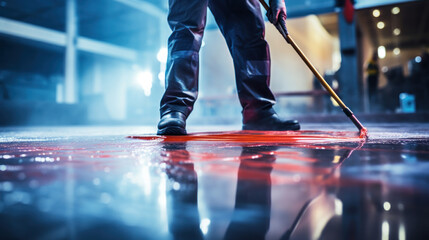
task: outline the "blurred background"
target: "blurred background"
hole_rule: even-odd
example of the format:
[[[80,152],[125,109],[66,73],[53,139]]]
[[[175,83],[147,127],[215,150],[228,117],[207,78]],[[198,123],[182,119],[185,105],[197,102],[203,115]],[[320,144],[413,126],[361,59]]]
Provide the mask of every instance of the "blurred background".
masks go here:
[[[159,104],[164,88],[167,39],[170,33],[167,22],[168,0],[0,0],[0,125],[62,125],[133,124],[156,125],[159,118]],[[429,1],[397,0],[286,0],[288,11],[288,30],[297,43],[344,101],[354,112],[366,116],[377,115],[424,114],[429,111],[429,76],[428,72],[429,28]],[[277,97],[276,109],[280,115],[298,118],[342,115],[341,111],[333,102],[290,46],[286,44],[275,28],[267,22],[266,37],[270,45],[272,60],[271,88]],[[193,124],[239,124],[241,120],[241,110],[236,93],[232,61],[223,38],[210,12],[200,56],[200,86],[199,97],[189,121]]]

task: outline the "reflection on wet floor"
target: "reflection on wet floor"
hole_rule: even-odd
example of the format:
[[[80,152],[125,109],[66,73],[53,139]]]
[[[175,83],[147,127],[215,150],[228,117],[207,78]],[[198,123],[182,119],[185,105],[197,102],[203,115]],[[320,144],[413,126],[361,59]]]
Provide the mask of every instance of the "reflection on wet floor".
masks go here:
[[[350,132],[301,131],[285,133],[216,132],[173,138],[143,135],[131,139],[124,136],[99,136],[58,138],[44,139],[42,135],[30,141],[3,141],[0,145],[0,223],[1,239],[401,239],[429,239],[429,230],[426,222],[429,215],[429,142],[428,138],[374,139],[365,140]]]

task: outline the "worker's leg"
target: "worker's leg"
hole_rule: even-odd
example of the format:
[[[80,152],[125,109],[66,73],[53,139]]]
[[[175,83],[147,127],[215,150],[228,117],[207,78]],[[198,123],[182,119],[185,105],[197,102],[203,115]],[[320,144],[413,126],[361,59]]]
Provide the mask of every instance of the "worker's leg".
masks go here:
[[[199,56],[199,52],[201,45],[206,21],[207,5],[207,0],[169,0],[169,5],[168,22],[172,31],[168,41],[168,46],[169,52],[168,56],[165,82],[166,86],[165,92],[161,100],[160,108],[161,120],[158,126],[158,134],[186,134],[185,127],[185,121],[192,110],[197,97],[198,89]]]
[[[279,120],[273,108],[275,101],[273,94],[269,88],[270,78],[270,58],[268,45],[264,38],[265,31],[265,27],[260,7],[260,3],[256,0],[209,0],[209,6],[225,38],[234,61],[237,89],[240,101],[243,108],[243,129],[266,130],[295,130],[299,129],[299,124],[295,121],[283,121]]]

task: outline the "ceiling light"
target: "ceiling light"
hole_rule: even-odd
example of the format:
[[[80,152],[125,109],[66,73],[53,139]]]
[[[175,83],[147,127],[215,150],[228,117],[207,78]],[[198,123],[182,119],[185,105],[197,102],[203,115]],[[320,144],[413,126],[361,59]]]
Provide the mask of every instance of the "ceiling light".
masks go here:
[[[400,53],[400,49],[398,48],[394,48],[393,52],[395,56],[396,55],[399,55]]]
[[[378,49],[378,56],[380,59],[384,59],[386,56],[386,50],[384,46],[379,46]]]
[[[385,23],[381,21],[377,23],[377,28],[379,29],[383,29],[385,27]]]
[[[374,9],[372,13],[375,18],[376,16],[376,18],[380,16],[381,13],[380,12],[378,9]]]
[[[392,8],[391,12],[393,12],[391,13],[395,15],[400,13],[400,8],[398,7],[393,7],[395,8]]]
[[[401,31],[399,28],[395,28],[393,31],[393,34],[396,36],[400,35]]]

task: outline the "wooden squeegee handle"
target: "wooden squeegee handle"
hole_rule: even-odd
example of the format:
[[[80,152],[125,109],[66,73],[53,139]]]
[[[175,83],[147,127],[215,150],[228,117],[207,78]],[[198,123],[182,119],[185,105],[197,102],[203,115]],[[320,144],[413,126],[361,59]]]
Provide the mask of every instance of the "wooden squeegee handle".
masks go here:
[[[305,55],[302,50],[298,47],[294,40],[292,39],[288,33],[288,31],[283,29],[283,31],[280,31],[283,36],[286,40],[294,49],[301,58],[323,86],[329,93],[334,99],[342,109],[348,108],[347,107],[338,96],[335,92],[321,75]],[[259,0],[262,5],[265,9],[265,10],[269,11],[269,5],[263,0]],[[284,27],[282,26],[276,26],[276,27],[281,29]]]
[[[284,25],[285,24],[280,24],[279,20],[275,25],[281,34],[285,39],[294,49],[304,62],[311,71],[316,77],[322,85],[328,92],[332,98],[336,101],[346,115],[354,124],[359,130],[366,130],[356,117],[355,117],[353,113],[343,102],[322,76],[317,70],[290,36],[287,30]],[[269,11],[269,5],[263,0],[258,0],[266,10]]]

